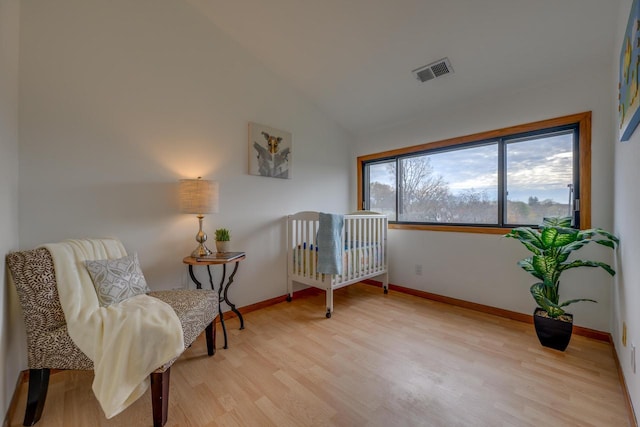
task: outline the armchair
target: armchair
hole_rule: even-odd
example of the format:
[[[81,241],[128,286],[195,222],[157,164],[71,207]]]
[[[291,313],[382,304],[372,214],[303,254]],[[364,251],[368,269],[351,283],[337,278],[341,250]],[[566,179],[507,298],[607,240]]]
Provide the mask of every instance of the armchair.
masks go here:
[[[24,315],[27,337],[29,377],[28,395],[24,421],[25,426],[34,425],[41,417],[45,403],[51,369],[65,369],[94,370],[94,363],[74,342],[69,335],[63,309],[60,301],[53,257],[46,247],[31,250],[9,253],[6,258],[11,280],[15,284]],[[218,297],[215,292],[207,290],[173,290],[150,292],[146,294],[170,305],[180,321],[184,340],[185,349],[205,330],[208,353],[209,357],[215,353],[215,319],[218,313]],[[162,426],[167,422],[170,369],[177,357],[160,366],[150,374],[153,421],[154,427]]]

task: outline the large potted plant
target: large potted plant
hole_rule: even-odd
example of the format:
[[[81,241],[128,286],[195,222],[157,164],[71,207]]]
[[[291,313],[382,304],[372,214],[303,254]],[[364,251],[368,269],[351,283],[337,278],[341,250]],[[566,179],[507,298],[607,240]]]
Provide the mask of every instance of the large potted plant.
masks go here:
[[[568,260],[571,253],[592,242],[614,249],[619,242],[618,238],[601,228],[582,230],[571,228],[571,217],[552,217],[545,219],[538,228],[526,227],[515,228],[504,236],[519,240],[533,255],[518,262],[519,266],[539,280],[531,286],[530,291],[538,306],[534,313],[534,323],[541,345],[564,351],[568,345],[572,332],[573,316],[565,312],[564,307],[576,302],[584,301],[597,302],[591,299],[575,299],[559,302],[559,289],[561,272],[578,267],[600,267],[612,276],[616,274],[611,266],[603,262],[586,260]]]

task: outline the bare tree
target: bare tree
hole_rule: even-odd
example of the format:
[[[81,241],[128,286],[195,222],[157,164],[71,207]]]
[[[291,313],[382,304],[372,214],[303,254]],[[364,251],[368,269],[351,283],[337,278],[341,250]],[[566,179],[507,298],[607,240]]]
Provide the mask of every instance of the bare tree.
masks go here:
[[[369,192],[370,209],[385,213],[386,212],[395,212],[396,196],[395,187],[375,181],[370,183]]]
[[[400,219],[407,221],[445,221],[449,216],[449,210],[447,205],[451,195],[447,182],[439,175],[435,175],[433,168],[428,157],[420,156],[401,160],[400,176]]]

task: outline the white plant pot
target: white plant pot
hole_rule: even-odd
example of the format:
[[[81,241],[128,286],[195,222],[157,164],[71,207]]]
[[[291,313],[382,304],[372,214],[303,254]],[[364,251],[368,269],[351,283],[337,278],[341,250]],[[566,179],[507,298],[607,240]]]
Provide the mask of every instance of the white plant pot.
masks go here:
[[[216,241],[216,248],[217,252],[223,252],[221,253],[228,252],[229,252],[229,246],[230,242],[228,241]]]

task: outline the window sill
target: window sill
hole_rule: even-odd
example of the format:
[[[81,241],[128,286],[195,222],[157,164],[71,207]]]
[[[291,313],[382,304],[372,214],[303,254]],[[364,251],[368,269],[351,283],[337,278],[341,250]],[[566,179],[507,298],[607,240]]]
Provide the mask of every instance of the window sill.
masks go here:
[[[388,223],[388,229],[411,230],[436,231],[483,234],[499,234],[503,235],[509,233],[513,228],[489,227],[466,226],[440,225],[429,225]]]

